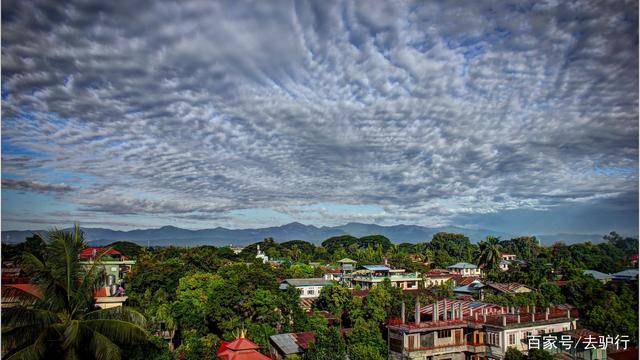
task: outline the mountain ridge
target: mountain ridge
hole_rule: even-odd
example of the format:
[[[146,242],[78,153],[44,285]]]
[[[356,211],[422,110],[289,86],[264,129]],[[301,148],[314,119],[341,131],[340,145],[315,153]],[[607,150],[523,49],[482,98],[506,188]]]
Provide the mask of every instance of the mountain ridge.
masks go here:
[[[433,234],[440,232],[461,233],[469,237],[472,242],[477,242],[489,235],[497,236],[506,239],[521,236],[530,236],[523,234],[514,234],[487,229],[473,229],[457,226],[428,227],[417,225],[382,225],[351,222],[343,225],[319,227],[293,222],[279,226],[261,228],[231,229],[220,227],[205,229],[191,230],[168,225],[157,228],[126,230],[115,230],[104,228],[83,228],[88,242],[97,245],[104,245],[116,241],[130,241],[141,245],[164,246],[188,246],[211,245],[215,246],[238,245],[246,245],[260,241],[268,237],[272,237],[279,242],[294,240],[304,240],[315,244],[319,244],[328,237],[343,235],[352,235],[358,237],[375,234],[385,236],[395,243],[419,243],[431,240]],[[602,234],[584,234],[565,233],[561,234],[552,234],[530,235],[537,237],[543,245],[550,245],[557,241],[563,241],[568,244],[588,241],[597,242],[602,241]],[[35,233],[46,233],[46,230],[12,230],[2,232],[2,243],[18,243]]]

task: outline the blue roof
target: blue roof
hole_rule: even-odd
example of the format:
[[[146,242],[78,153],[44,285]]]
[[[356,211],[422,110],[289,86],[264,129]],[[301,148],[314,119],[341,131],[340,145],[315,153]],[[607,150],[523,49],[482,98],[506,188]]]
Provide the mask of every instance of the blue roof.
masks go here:
[[[613,277],[617,279],[632,279],[637,278],[639,274],[639,270],[637,269],[626,269],[628,270],[624,270],[617,273],[612,274]]]
[[[363,265],[362,267],[368,270],[373,271],[389,271],[390,269],[389,267],[382,265]]]
[[[477,267],[476,265],[464,262],[460,262],[453,265],[447,267],[449,268],[452,269],[477,269]]]
[[[476,292],[481,288],[485,286],[482,282],[476,279],[471,283],[470,284],[454,288],[453,291],[455,293],[461,293],[472,294]]]
[[[584,270],[583,273],[585,275],[589,275],[593,277],[598,280],[604,280],[611,279],[611,276],[612,275],[593,270]]]

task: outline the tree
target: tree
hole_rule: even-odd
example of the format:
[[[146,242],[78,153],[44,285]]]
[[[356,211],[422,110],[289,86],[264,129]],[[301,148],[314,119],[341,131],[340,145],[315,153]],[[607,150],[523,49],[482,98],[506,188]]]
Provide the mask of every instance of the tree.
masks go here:
[[[2,347],[8,359],[82,358],[121,359],[120,345],[147,344],[148,336],[144,328],[144,317],[134,310],[124,307],[101,310],[94,310],[93,289],[101,282],[100,261],[105,252],[98,255],[95,262],[88,267],[81,265],[78,259],[80,252],[85,246],[84,236],[77,223],[72,231],[53,230],[49,232],[44,257],[40,259],[31,253],[27,253],[22,257],[21,265],[43,295],[42,299],[32,298],[35,302],[33,307],[18,306],[3,310],[2,332],[3,336]],[[19,293],[20,296],[29,297],[28,293]]]
[[[314,343],[310,344],[305,354],[304,359],[309,360],[321,360],[334,359],[339,360],[343,359],[347,356],[346,345],[338,327],[332,327],[325,330],[316,331],[316,338]]]
[[[499,238],[491,236],[487,236],[486,240],[480,242],[479,246],[480,252],[477,262],[479,266],[483,266],[485,270],[492,271],[498,268],[501,258],[501,247],[499,243]]]
[[[384,341],[378,324],[373,323],[369,323],[362,318],[359,318],[355,320],[351,333],[347,336],[347,340],[349,356],[350,360],[361,359],[384,359],[387,354],[386,342]]]
[[[316,301],[316,306],[320,309],[329,311],[339,319],[342,325],[343,318],[346,318],[348,307],[352,300],[353,296],[349,289],[341,285],[332,285],[323,287],[317,300]]]
[[[528,351],[528,356],[529,360],[553,360],[554,358],[552,354],[547,351],[546,350],[533,348]]]
[[[209,298],[211,297],[215,289],[224,287],[224,281],[220,276],[208,273],[198,273],[181,278],[176,293],[176,300],[172,305],[172,314],[178,322],[181,328],[196,330],[198,335],[202,336],[207,333],[208,329],[207,324],[207,318],[210,308]]]
[[[505,355],[504,360],[524,360],[525,358],[524,354],[516,348],[514,347],[509,347],[506,352]]]
[[[429,247],[434,253],[434,260],[437,266],[444,266],[459,261],[469,262],[473,261],[473,255],[476,250],[476,247],[470,243],[469,238],[462,234],[456,234],[440,232],[433,235],[431,242],[429,243]]]

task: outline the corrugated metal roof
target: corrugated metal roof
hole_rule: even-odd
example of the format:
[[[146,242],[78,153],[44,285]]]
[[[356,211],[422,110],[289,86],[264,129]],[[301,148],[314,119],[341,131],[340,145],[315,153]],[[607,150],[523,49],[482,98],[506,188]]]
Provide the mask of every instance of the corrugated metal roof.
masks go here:
[[[373,271],[387,271],[392,270],[388,267],[383,265],[363,265],[362,267],[368,270]]]
[[[331,280],[327,280],[323,278],[309,278],[303,279],[297,278],[299,279],[285,279],[280,287],[282,290],[284,283],[286,283],[294,287],[305,286],[324,286],[333,285],[335,282]]]
[[[476,265],[464,262],[460,262],[453,265],[447,267],[449,268],[452,269],[477,269],[477,267]]]

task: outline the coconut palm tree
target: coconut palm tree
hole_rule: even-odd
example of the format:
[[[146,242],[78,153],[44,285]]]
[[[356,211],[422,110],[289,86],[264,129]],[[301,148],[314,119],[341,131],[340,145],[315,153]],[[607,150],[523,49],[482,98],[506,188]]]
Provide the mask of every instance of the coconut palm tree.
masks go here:
[[[477,262],[479,266],[482,266],[489,271],[494,270],[497,268],[501,259],[501,247],[499,243],[499,238],[491,236],[487,236],[486,240],[481,241],[479,244],[480,251],[479,256]]]
[[[44,256],[38,257],[30,253],[25,253],[22,258],[21,267],[32,279],[33,284],[40,294],[35,296],[17,289],[12,289],[13,295],[29,302],[2,311],[2,356],[10,360],[19,359],[40,359],[59,358],[70,359],[91,358],[108,360],[121,358],[119,346],[141,344],[147,342],[148,336],[144,328],[144,317],[136,311],[125,307],[106,309],[95,309],[93,291],[103,280],[104,273],[99,261],[104,254],[99,254],[89,267],[79,262],[79,253],[85,246],[83,234],[77,223],[72,231],[53,230],[48,233],[48,240]]]

